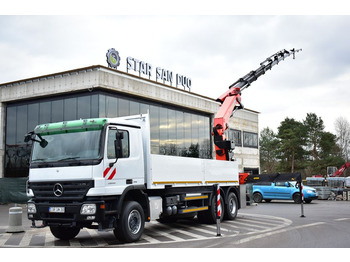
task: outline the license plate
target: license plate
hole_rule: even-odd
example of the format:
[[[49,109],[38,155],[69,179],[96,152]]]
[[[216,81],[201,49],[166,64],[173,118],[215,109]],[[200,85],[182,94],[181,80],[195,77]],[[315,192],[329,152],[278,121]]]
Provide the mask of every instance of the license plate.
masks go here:
[[[49,207],[49,213],[64,213],[65,211],[65,207]]]

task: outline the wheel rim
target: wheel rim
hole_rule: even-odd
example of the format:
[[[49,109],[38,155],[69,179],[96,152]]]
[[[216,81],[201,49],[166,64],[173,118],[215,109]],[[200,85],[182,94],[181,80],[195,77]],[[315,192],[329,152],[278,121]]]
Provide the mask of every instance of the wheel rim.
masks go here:
[[[235,214],[236,210],[236,201],[235,203],[234,199],[230,199],[229,204],[229,211],[232,215]]]
[[[262,200],[260,196],[261,195],[257,193],[253,195],[253,198],[255,202],[260,202]]]
[[[133,234],[137,234],[139,231],[141,227],[141,214],[136,210],[134,210],[129,214],[128,219],[128,225],[129,231]]]

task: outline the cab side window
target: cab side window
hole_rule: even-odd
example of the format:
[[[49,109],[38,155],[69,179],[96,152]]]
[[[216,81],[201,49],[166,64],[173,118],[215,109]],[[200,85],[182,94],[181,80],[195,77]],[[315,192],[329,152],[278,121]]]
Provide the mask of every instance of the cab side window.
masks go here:
[[[123,133],[122,146],[122,157],[120,158],[127,158],[130,156],[129,141],[129,132],[125,130],[115,129],[110,128],[108,133],[107,144],[107,158],[110,159],[115,159],[115,153],[114,142],[116,138],[116,135],[117,131]]]

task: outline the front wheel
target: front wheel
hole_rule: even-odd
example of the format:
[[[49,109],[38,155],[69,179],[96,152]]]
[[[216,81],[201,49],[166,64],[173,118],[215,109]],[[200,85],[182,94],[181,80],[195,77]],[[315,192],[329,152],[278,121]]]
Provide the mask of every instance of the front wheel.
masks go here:
[[[295,203],[300,204],[302,200],[300,193],[296,193],[293,195],[293,199]]]
[[[139,203],[134,201],[130,201],[125,203],[121,216],[117,224],[117,228],[114,229],[114,233],[117,239],[123,242],[129,243],[139,240],[143,232],[144,228],[145,221],[145,217],[143,209]]]
[[[54,226],[50,226],[50,230],[53,235],[57,238],[63,240],[68,240],[72,239],[78,235],[80,231],[80,228],[78,227],[68,227]]]

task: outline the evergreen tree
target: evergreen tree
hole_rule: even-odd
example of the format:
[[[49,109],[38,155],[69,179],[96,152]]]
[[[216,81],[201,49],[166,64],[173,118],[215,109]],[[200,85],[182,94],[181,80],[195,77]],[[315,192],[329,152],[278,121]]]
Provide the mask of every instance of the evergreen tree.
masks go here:
[[[272,173],[276,172],[278,145],[278,140],[275,133],[271,129],[267,127],[262,130],[260,134],[259,146],[260,150],[260,160],[261,168],[262,170],[267,172],[268,173]]]
[[[314,160],[317,160],[319,155],[320,143],[322,136],[324,128],[323,120],[314,113],[307,113],[306,119],[303,122],[306,129],[307,135],[306,133],[307,145],[312,148],[312,156]]]
[[[278,129],[278,138],[280,139],[279,146],[279,150],[280,154],[279,157],[281,160],[281,166],[284,170],[282,171],[288,171],[288,169],[293,173],[296,168],[296,159],[301,161],[304,159],[305,151],[303,147],[306,145],[306,128],[302,123],[297,121],[292,118],[286,118],[281,124]]]

